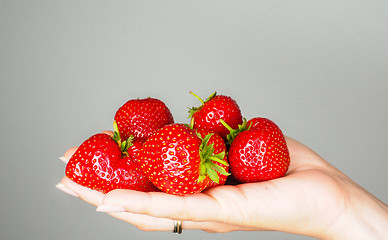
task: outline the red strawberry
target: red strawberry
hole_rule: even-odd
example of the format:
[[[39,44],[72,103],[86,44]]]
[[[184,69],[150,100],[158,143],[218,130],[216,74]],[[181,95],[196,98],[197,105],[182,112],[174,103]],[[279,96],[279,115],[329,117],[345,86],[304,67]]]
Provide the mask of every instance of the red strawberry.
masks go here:
[[[198,107],[194,107],[189,110],[190,115],[191,119],[191,124],[193,129],[200,128],[209,129],[214,132],[218,133],[222,137],[225,139],[229,132],[221,123],[219,119],[223,119],[227,124],[233,128],[237,128],[242,122],[242,117],[240,109],[235,100],[228,96],[218,95],[214,92],[206,101],[204,101],[194,93],[190,92],[197,98],[201,101],[202,105]]]
[[[159,129],[157,132],[147,139],[143,146],[139,161],[144,172],[154,185],[164,192],[176,195],[183,195],[197,193],[203,191],[208,185],[210,180],[217,181],[218,175],[215,170],[222,172],[223,168],[213,163],[213,161],[223,162],[225,152],[218,154],[214,154],[214,148],[208,145],[211,135],[207,135],[203,140],[196,135],[195,131],[182,124],[172,124]]]
[[[114,189],[130,189],[147,192],[156,190],[155,186],[146,178],[137,163],[124,152],[129,146],[128,142],[118,143],[123,147],[120,147],[113,137],[107,134],[101,133],[94,135],[82,143],[70,159],[66,167],[66,176],[75,182],[91,189],[106,193]]]
[[[214,150],[214,154],[220,154],[225,153],[227,152],[226,145],[222,137],[218,134],[211,131],[207,129],[196,129],[194,130],[197,132],[197,136],[199,133],[199,137],[204,138],[209,134],[211,134],[208,144],[213,146]],[[223,173],[216,171],[218,175],[219,179],[218,182],[211,180],[208,187],[209,188],[217,186],[224,185],[228,177],[229,176],[224,174],[225,172],[229,173],[229,165],[226,165],[219,162],[213,162],[217,165],[223,168],[224,169]],[[227,158],[227,154],[224,154],[224,158],[222,159],[224,162],[228,162]]]
[[[282,133],[279,127],[272,121],[266,118],[258,117],[256,117],[251,119],[247,122],[247,126],[251,128],[249,129],[265,129],[268,131],[273,131]]]
[[[128,101],[122,106],[118,109],[115,115],[114,119],[117,123],[120,133],[125,140],[132,135],[136,138],[142,139],[144,140],[154,133],[158,129],[166,125],[174,122],[172,114],[168,108],[161,100],[153,98],[147,98],[143,99],[133,99]]]
[[[144,143],[144,140],[142,139],[135,139],[130,137],[129,139],[130,143],[129,147],[127,151],[128,156],[132,158],[133,159],[138,159],[139,157],[140,152]]]
[[[244,123],[245,127],[240,126],[240,132],[235,133],[233,137],[229,139],[232,140],[229,151],[229,160],[231,173],[239,182],[255,182],[273,179],[284,176],[288,169],[290,162],[290,156],[283,133],[277,125],[271,120],[264,118],[254,118],[249,121]]]

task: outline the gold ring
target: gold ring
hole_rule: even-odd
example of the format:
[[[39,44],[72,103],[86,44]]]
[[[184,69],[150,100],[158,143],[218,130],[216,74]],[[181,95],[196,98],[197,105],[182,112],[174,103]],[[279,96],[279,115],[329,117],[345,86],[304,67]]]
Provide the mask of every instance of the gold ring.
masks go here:
[[[176,234],[181,234],[182,232],[182,222],[178,220],[174,220],[174,224],[173,233]]]

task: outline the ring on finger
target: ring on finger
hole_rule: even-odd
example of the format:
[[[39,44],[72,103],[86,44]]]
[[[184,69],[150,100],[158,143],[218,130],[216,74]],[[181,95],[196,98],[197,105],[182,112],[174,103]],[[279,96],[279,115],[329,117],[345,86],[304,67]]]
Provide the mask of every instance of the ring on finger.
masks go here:
[[[178,220],[174,220],[174,224],[173,231],[174,234],[181,234],[182,232],[182,222]]]

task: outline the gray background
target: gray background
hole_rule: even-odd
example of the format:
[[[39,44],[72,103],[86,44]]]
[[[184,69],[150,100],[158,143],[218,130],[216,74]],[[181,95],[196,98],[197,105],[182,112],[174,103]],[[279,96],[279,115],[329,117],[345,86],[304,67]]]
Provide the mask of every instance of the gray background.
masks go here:
[[[96,213],[94,207],[61,192],[54,187],[64,174],[64,165],[58,159],[68,148],[77,145],[93,134],[112,127],[113,116],[118,107],[131,98],[158,97],[170,107],[177,122],[187,122],[187,107],[196,106],[200,103],[189,93],[190,89],[205,98],[213,91],[234,97],[238,102],[245,117],[264,116],[276,121],[286,134],[302,141],[383,201],[388,202],[387,180],[388,114],[388,67],[388,2],[384,0],[362,1],[309,1],[67,1],[0,1],[0,77],[1,83],[0,106],[1,110],[0,213],[0,239],[135,239],[312,239],[305,237],[273,232],[237,232],[225,234],[211,234],[193,230],[176,237],[169,233],[147,233],[102,213]]]

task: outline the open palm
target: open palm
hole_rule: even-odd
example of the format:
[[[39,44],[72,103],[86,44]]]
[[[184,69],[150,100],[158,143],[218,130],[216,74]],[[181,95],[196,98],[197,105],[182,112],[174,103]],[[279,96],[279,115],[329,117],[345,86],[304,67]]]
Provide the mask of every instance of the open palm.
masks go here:
[[[239,230],[269,230],[280,231],[322,238],[335,230],[349,210],[351,196],[355,194],[362,196],[369,194],[350,179],[327,162],[306,146],[288,137],[287,142],[291,158],[291,163],[287,176],[270,181],[232,185],[226,185],[213,188],[198,194],[180,197],[160,192],[147,193],[130,190],[113,190],[105,195],[81,186],[64,177],[61,182],[61,186],[88,202],[98,207],[97,211],[107,212],[115,217],[128,222],[143,230],[150,231],[171,231],[173,220],[182,220],[184,229],[199,229],[210,232],[227,232]],[[76,148],[72,148],[65,155],[65,159],[69,158]]]

